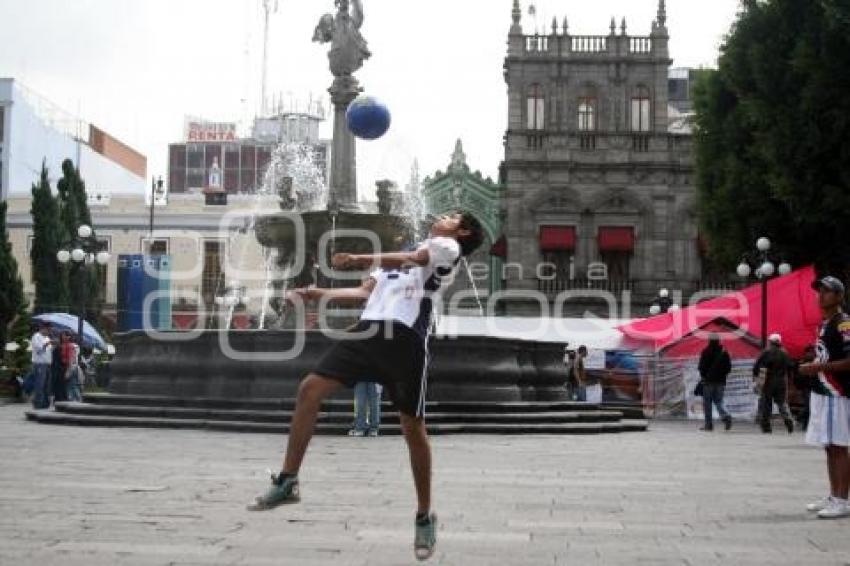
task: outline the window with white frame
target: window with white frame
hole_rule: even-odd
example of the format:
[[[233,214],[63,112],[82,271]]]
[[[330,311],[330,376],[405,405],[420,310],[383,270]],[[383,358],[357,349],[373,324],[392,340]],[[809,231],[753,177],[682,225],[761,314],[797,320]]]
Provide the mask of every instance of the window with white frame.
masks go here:
[[[647,133],[651,131],[651,106],[650,93],[649,89],[643,86],[640,86],[635,89],[631,102],[631,131],[638,133]]]
[[[593,97],[580,97],[578,105],[578,130],[582,132],[592,132],[596,130],[597,126],[596,110],[597,106],[597,100]]]
[[[546,101],[542,87],[538,84],[534,84],[529,87],[527,102],[527,128],[530,130],[543,130],[545,127],[545,107]]]

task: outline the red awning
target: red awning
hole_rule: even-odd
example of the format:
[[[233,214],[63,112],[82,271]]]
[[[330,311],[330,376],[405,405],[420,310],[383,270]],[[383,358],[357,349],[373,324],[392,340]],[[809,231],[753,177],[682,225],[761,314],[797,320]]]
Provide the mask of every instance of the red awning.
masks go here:
[[[576,246],[576,228],[573,226],[542,226],[540,230],[540,249],[544,252],[567,251],[573,251]]]
[[[633,252],[635,248],[635,236],[633,227],[599,227],[598,238],[599,251],[604,252]]]
[[[504,259],[507,259],[508,253],[508,246],[507,239],[503,234],[491,248],[490,255]]]

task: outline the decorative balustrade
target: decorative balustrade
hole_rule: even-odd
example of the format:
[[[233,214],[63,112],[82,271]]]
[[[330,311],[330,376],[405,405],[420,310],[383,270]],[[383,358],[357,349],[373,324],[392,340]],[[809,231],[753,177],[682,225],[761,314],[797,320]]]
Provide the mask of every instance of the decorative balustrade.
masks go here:
[[[564,55],[570,53],[587,55],[612,53],[610,54],[622,53],[632,55],[644,55],[653,53],[654,46],[653,37],[609,36],[581,35],[577,36],[558,34],[544,35],[537,34],[524,37],[524,49],[527,54],[544,54],[551,53]]]
[[[570,36],[571,44],[570,42],[571,51],[575,53],[602,53],[608,51],[608,37],[604,36]]]
[[[653,43],[651,37],[629,37],[629,52],[633,54],[648,54],[652,52]]]
[[[542,133],[538,132],[533,132],[526,135],[527,147],[528,149],[537,150],[545,148],[546,135]]]
[[[584,154],[593,154],[597,152],[614,151],[634,155],[652,152],[668,152],[671,158],[678,156],[684,159],[691,154],[693,140],[687,137],[666,132],[624,133],[598,131],[590,132],[573,131],[560,129],[534,130],[523,129],[508,132],[514,150],[545,150],[564,151],[577,150]],[[572,158],[581,159],[580,155],[576,154]]]
[[[591,151],[596,150],[597,144],[597,137],[595,133],[583,133],[579,135],[580,149],[584,151]]]
[[[650,147],[650,134],[632,134],[632,151],[640,153],[645,153],[649,151]]]
[[[533,53],[544,53],[549,51],[549,36],[534,35],[525,37],[526,43],[526,52]]]

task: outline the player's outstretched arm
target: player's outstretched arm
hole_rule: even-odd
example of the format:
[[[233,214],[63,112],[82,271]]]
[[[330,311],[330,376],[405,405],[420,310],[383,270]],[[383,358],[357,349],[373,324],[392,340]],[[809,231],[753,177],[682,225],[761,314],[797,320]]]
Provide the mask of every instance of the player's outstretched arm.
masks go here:
[[[400,269],[407,267],[416,267],[426,266],[429,262],[430,258],[428,249],[424,247],[414,251],[406,252],[375,254],[335,254],[332,260],[332,264],[335,269],[367,269],[371,268]]]
[[[376,283],[374,279],[368,278],[361,286],[354,288],[327,289],[314,287],[299,289],[295,289],[287,293],[287,301],[294,302],[298,296],[303,302],[314,301],[331,301],[337,303],[352,304],[356,305],[367,301],[374,289]]]

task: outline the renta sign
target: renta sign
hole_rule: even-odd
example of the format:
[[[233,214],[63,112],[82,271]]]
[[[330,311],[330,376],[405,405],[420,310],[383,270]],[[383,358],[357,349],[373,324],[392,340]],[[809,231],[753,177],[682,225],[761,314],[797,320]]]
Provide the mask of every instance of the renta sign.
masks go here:
[[[187,119],[185,126],[185,137],[187,142],[233,142],[237,141],[236,130],[237,128],[236,123],[217,123],[194,119]]]

